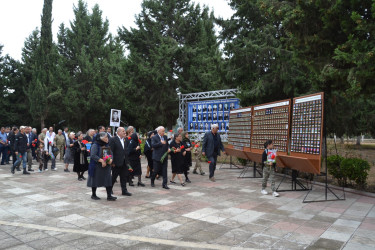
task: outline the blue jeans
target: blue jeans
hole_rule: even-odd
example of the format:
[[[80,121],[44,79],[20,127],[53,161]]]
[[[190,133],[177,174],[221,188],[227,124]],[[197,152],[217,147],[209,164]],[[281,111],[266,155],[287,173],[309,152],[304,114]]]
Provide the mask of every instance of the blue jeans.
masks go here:
[[[13,166],[16,167],[22,160],[23,164],[23,169],[26,170],[27,156],[27,152],[23,152],[25,153],[18,153],[16,162],[15,162]],[[21,156],[23,157],[20,157]]]

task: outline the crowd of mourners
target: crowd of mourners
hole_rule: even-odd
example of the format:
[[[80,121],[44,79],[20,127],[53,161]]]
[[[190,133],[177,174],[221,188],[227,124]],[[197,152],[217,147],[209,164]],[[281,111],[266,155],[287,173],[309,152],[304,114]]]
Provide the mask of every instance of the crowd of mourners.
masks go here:
[[[202,156],[209,162],[209,180],[216,182],[214,175],[216,167],[217,158],[224,149],[218,130],[219,126],[213,123],[211,131],[206,133],[202,141],[191,141],[188,133],[179,127],[176,134],[168,137],[165,132],[165,128],[161,126],[147,133],[142,139],[133,126],[125,128],[119,127],[113,135],[110,127],[99,126],[96,130],[90,129],[84,133],[69,131],[68,127],[54,133],[54,127],[44,128],[39,135],[36,129],[28,126],[12,127],[2,127],[0,133],[0,143],[1,165],[9,165],[12,175],[21,170],[23,175],[30,175],[30,172],[37,172],[41,173],[49,170],[49,164],[52,171],[57,171],[56,160],[64,163],[64,172],[74,171],[77,175],[77,181],[87,180],[87,186],[92,188],[92,199],[96,200],[100,199],[96,193],[97,187],[105,187],[107,192],[107,200],[112,201],[118,199],[113,194],[113,186],[119,179],[122,195],[129,196],[133,195],[128,191],[127,187],[136,185],[142,187],[146,185],[142,179],[141,159],[143,154],[147,160],[147,171],[144,177],[151,180],[151,187],[155,187],[155,180],[162,180],[163,189],[169,189],[168,185],[179,185],[184,186],[192,182],[189,178],[189,171],[193,164],[193,156],[196,163],[192,174],[206,175],[202,169],[201,162]],[[170,155],[172,175],[168,180],[168,157]],[[33,161],[37,162],[38,168],[33,169]],[[69,169],[70,164],[74,167]],[[88,172],[87,177],[84,172]]]

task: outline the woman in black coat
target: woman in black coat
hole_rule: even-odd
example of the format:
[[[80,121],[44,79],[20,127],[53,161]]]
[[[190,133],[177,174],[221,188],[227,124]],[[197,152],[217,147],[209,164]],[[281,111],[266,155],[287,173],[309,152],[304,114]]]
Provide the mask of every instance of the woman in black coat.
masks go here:
[[[151,138],[158,132],[154,131],[149,131],[148,133],[148,137],[145,143],[144,149],[144,153],[147,159],[148,164],[147,169],[147,171],[146,178],[150,178],[150,173],[152,173],[153,169],[152,149],[151,142]]]
[[[108,144],[109,139],[108,138],[108,134],[105,132],[100,132],[96,137],[93,144],[91,148],[90,162],[89,167],[89,174],[87,182],[87,186],[92,188],[92,194],[91,198],[95,200],[99,200],[100,199],[96,194],[97,187],[106,187],[107,195],[107,201],[113,201],[118,198],[111,196],[112,190],[112,182],[111,169],[112,159],[107,162],[102,158],[107,155],[111,155],[110,148]]]
[[[143,187],[146,185],[141,182],[142,173],[141,162],[141,156],[140,141],[138,137],[137,133],[134,132],[134,128],[130,125],[128,129],[129,134],[127,148],[127,152],[130,165],[131,166],[133,170],[132,175],[138,177],[138,186],[142,186]]]
[[[171,150],[170,154],[171,156],[172,170],[172,174],[173,172],[172,178],[170,181],[171,183],[176,184],[174,180],[177,174],[177,176],[180,181],[181,186],[185,186],[185,182],[182,181],[182,179],[181,175],[184,171],[184,160],[186,153],[184,144],[182,142],[182,138],[181,134],[175,134],[174,136],[174,140],[171,142],[169,146]]]
[[[186,154],[184,158],[184,167],[183,172],[185,176],[186,180],[185,181],[189,183],[191,183],[190,179],[188,177],[188,172],[190,168],[192,165],[192,157],[191,152],[192,148],[192,144],[189,138],[189,134],[187,132],[183,132],[182,135],[182,140],[185,147]]]
[[[77,138],[77,139],[74,143],[73,149],[74,153],[74,160],[73,171],[77,173],[79,182],[80,181],[87,179],[83,176],[84,172],[88,170],[88,160],[87,162],[88,153],[85,144],[82,143],[83,137],[83,135],[81,131],[76,134]]]

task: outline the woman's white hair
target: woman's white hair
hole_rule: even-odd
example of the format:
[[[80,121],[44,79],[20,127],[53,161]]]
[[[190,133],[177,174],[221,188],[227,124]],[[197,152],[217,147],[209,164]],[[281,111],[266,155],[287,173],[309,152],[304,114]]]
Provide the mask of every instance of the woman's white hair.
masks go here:
[[[76,134],[74,132],[70,132],[69,135],[69,136],[74,135]]]

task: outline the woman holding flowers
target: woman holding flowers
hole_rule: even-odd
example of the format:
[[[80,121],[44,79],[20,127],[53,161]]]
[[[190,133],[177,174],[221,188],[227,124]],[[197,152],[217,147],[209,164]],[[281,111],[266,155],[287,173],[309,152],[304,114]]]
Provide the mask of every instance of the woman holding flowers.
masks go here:
[[[80,181],[85,180],[84,173],[84,172],[88,170],[88,160],[87,162],[88,153],[85,144],[88,141],[84,141],[82,132],[78,132],[76,135],[77,139],[74,143],[73,149],[74,153],[74,162],[73,171],[77,173],[78,179]]]
[[[141,141],[138,136],[134,131],[134,127],[130,126],[128,128],[129,134],[128,139],[127,152],[129,159],[130,166],[131,166],[133,170],[132,175],[138,177],[138,184],[136,185],[144,187],[146,185],[142,183],[141,179],[142,175],[141,160],[141,151],[140,144],[141,146]]]
[[[185,182],[182,181],[182,179],[181,175],[184,171],[184,165],[185,163],[184,158],[186,154],[185,147],[183,143],[182,142],[182,135],[180,134],[175,134],[174,136],[174,140],[171,142],[169,146],[171,151],[170,153],[171,157],[172,169],[172,178],[169,183],[177,184],[174,180],[177,174],[177,176],[182,186],[185,186]]]
[[[91,148],[90,162],[89,167],[89,174],[87,184],[87,186],[92,188],[92,194],[91,198],[95,200],[99,200],[100,199],[96,194],[97,187],[106,187],[108,201],[116,201],[117,197],[112,196],[112,184],[111,169],[112,159],[110,147],[108,145],[109,140],[107,132],[100,132],[95,138],[95,140]]]
[[[75,133],[73,132],[71,132],[67,141],[66,142],[66,148],[64,158],[65,167],[64,172],[70,172],[68,168],[69,164],[73,164],[74,162],[74,153],[73,149],[74,143]]]
[[[183,132],[182,134],[182,138],[183,144],[185,148],[186,154],[184,158],[184,168],[185,182],[190,183],[191,183],[190,179],[188,177],[188,172],[190,168],[192,165],[192,154],[191,156],[192,145],[191,141],[190,141],[188,132]]]

